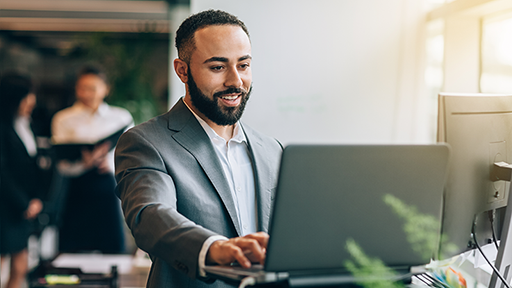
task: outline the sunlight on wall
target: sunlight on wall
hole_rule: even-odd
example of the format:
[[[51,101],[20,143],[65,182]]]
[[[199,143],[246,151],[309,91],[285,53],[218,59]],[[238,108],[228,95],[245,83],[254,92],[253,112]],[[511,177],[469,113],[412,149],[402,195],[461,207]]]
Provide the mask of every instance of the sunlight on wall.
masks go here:
[[[482,61],[482,72],[480,80],[481,91],[487,93],[512,93],[512,38],[509,36],[512,35],[512,12],[496,17],[485,18],[482,25],[482,49],[481,53]]]
[[[448,2],[451,2],[455,0],[428,0],[427,2],[427,6],[428,10],[432,10],[441,6]]]
[[[444,63],[444,20],[440,19],[427,23],[426,28],[425,51],[425,73],[424,78],[427,98],[425,102],[424,109],[428,110],[428,120],[430,137],[434,140],[437,130],[437,101],[438,95],[443,86],[444,73],[443,69]]]

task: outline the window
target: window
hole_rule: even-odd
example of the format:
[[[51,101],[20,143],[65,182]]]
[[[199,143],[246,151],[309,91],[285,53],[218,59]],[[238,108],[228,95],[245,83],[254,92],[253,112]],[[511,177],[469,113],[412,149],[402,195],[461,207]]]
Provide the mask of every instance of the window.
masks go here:
[[[512,13],[508,12],[497,16],[483,18],[482,24],[481,63],[480,89],[483,93],[512,93]]]

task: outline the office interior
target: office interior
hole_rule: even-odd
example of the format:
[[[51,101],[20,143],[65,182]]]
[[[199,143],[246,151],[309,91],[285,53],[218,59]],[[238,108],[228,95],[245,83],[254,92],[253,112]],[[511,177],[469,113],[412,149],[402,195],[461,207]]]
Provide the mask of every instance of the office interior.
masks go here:
[[[360,1],[330,0],[215,0],[128,1],[124,0],[1,0],[0,5],[0,72],[16,69],[30,74],[35,80],[39,90],[40,126],[50,138],[49,122],[53,113],[73,103],[73,73],[81,64],[90,60],[87,50],[88,41],[109,51],[112,47],[141,45],[140,67],[141,87],[151,91],[144,97],[120,98],[111,100],[131,111],[137,124],[164,112],[184,94],[184,87],[173,71],[172,61],[178,56],[173,46],[174,33],[181,22],[192,13],[211,8],[226,10],[242,19],[250,30],[253,56],[253,92],[242,120],[254,128],[278,139],[285,145],[298,143],[327,144],[436,144],[438,108],[438,93],[443,92],[512,94],[512,0],[364,0]],[[38,257],[51,258],[58,254],[55,247],[56,228],[51,226],[41,233],[46,236],[30,240],[36,255],[31,265],[37,265]],[[140,266],[134,272],[136,284],[129,287],[143,287],[149,261],[134,245],[127,230],[128,247],[127,255],[136,255]],[[106,55],[105,66],[117,55]],[[136,50],[118,48],[125,54]],[[2,280],[8,273],[2,270]]]

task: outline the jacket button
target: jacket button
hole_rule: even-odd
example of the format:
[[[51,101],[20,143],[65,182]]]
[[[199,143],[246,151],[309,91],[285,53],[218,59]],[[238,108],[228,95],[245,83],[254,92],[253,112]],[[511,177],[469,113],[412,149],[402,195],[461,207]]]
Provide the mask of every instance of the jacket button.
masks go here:
[[[188,273],[188,269],[187,266],[182,263],[178,262],[175,264],[177,264],[177,268],[185,273]]]

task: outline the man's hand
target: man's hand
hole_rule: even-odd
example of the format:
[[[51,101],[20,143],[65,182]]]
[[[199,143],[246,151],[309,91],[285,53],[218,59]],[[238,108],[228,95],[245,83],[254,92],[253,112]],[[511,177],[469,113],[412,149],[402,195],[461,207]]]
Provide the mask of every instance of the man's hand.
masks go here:
[[[106,160],[106,156],[108,153],[110,149],[110,145],[112,145],[108,142],[106,142],[96,146],[92,151],[85,149],[82,150],[82,160],[85,168],[88,169],[94,167],[98,167],[102,165]]]
[[[257,232],[259,233],[250,234],[243,237],[232,238],[228,240],[220,240],[213,243],[208,250],[207,258],[207,262],[212,263],[216,263],[222,265],[230,264],[236,261],[244,268],[248,268],[251,266],[251,262],[258,262],[262,264],[264,263],[266,251],[269,235],[264,232]]]

